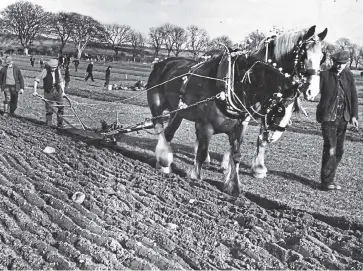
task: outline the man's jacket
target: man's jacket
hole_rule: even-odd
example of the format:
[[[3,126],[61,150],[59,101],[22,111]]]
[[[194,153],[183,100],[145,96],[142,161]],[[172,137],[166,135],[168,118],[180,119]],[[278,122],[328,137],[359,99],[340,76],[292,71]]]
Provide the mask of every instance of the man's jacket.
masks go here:
[[[15,82],[16,91],[20,91],[20,89],[24,89],[24,81],[20,68],[15,65],[13,65],[13,71]],[[5,89],[7,72],[8,67],[6,66],[0,70],[0,86],[2,91]]]
[[[93,64],[89,64],[87,67],[87,70],[85,70],[89,73],[92,73],[93,71]]]
[[[331,111],[331,105],[335,103],[338,95],[338,84],[339,84],[337,72],[332,68],[326,71],[322,71],[320,74],[320,88],[321,96],[320,101],[317,107],[316,118],[319,123],[320,123],[326,119],[329,119],[329,115],[335,113]],[[351,71],[346,68],[341,72],[340,76],[340,80],[342,88],[345,94],[345,99],[347,107],[344,113],[344,117],[348,122],[354,117],[358,118],[358,106],[357,93],[356,89],[353,75]]]

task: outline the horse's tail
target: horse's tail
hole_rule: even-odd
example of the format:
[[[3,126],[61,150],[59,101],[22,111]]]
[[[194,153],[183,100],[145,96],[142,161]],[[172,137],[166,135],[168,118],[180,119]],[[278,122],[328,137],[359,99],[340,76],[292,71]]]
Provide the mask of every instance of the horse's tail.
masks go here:
[[[146,89],[148,89],[160,83],[161,83],[161,78],[167,66],[167,61],[163,61],[161,62],[155,63],[153,68],[149,76],[148,81],[146,87]]]

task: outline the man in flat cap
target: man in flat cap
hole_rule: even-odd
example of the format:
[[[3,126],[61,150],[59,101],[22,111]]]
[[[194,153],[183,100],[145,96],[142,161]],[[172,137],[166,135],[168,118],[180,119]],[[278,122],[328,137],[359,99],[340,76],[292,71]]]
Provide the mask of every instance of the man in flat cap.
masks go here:
[[[348,122],[358,129],[358,110],[357,93],[352,72],[346,67],[350,57],[349,51],[339,51],[331,56],[333,63],[332,68],[326,71],[322,71],[320,75],[320,84],[321,98],[317,108],[316,117],[318,122],[321,123],[324,142],[321,172],[321,188],[324,190],[340,190],[342,187],[335,182],[335,176],[338,165],[343,155],[345,135]]]
[[[61,71],[59,68],[59,63],[57,59],[52,59],[45,64],[45,68],[36,76],[34,83],[34,90],[33,94],[34,96],[38,95],[37,90],[38,83],[43,79],[44,95],[44,99],[46,99],[46,105],[45,103],[46,113],[46,125],[52,126],[52,117],[53,113],[57,113],[57,127],[62,129],[63,125],[63,116],[64,112],[63,99],[64,94],[65,96],[64,87],[64,81],[62,77]],[[58,110],[54,109],[54,104],[58,105]]]
[[[24,89],[24,80],[20,69],[18,66],[14,65],[11,56],[7,56],[4,61],[5,66],[0,70],[0,83],[1,91],[4,91],[5,100],[4,101],[4,116],[8,116],[9,112],[12,116],[17,108],[18,96],[19,93],[22,94]]]

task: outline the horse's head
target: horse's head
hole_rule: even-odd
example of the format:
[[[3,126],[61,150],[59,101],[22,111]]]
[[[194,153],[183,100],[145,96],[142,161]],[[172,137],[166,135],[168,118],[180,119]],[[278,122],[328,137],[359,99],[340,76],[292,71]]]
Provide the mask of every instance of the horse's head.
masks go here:
[[[267,87],[272,87],[276,88],[277,92],[273,94],[271,98],[264,102],[262,110],[263,116],[263,126],[264,132],[262,136],[267,143],[272,143],[276,141],[280,138],[287,128],[291,121],[292,114],[294,110],[298,108],[296,105],[298,101],[300,93],[299,88],[302,85],[298,83],[292,78],[282,74],[273,76],[274,82],[270,80],[271,84]],[[266,81],[268,82],[269,78],[267,76]]]
[[[275,142],[280,138],[287,128],[291,121],[290,122],[295,106],[296,100],[299,94],[295,92],[295,95],[287,97],[281,96],[277,94],[268,102],[264,118],[264,131],[263,135],[264,139],[269,143]]]
[[[320,66],[324,57],[321,43],[327,35],[327,28],[319,34],[315,34],[315,26],[311,26],[307,31],[288,32],[276,37],[270,41],[267,39],[265,43],[261,43],[260,50],[254,54],[262,59],[267,55],[270,61],[277,62],[278,66],[282,67],[284,71],[305,80],[305,82],[300,89],[304,94],[306,100],[313,100],[319,93],[320,89]],[[268,51],[266,55],[266,47]]]
[[[305,100],[313,100],[319,94],[320,90],[320,66],[322,62],[325,57],[322,51],[321,41],[325,38],[327,33],[327,29],[320,33],[315,36],[315,25],[308,30],[296,47],[295,54],[295,59],[294,66],[296,73],[299,77],[305,77],[306,79],[305,83],[300,90],[304,93]]]

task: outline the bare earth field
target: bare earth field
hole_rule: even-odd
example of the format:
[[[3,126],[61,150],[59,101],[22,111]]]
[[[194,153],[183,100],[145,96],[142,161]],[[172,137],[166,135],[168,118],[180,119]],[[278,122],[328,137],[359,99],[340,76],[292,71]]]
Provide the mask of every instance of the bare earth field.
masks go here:
[[[31,96],[31,87],[36,71],[24,62],[27,89],[20,97],[17,117],[7,118],[0,116],[0,269],[242,269],[363,269],[362,157],[363,148],[362,132],[348,132],[344,157],[337,173],[338,182],[343,185],[343,190],[331,193],[318,190],[322,144],[319,125],[314,120],[316,103],[303,103],[311,117],[294,118],[292,126],[278,142],[268,147],[266,165],[269,170],[267,178],[261,180],[253,178],[249,172],[259,128],[253,124],[245,141],[240,173],[243,193],[237,199],[220,192],[219,187],[223,177],[219,170],[219,163],[226,148],[227,137],[223,135],[214,136],[211,147],[212,164],[203,171],[204,181],[191,180],[186,177],[193,163],[194,124],[184,121],[173,142],[173,149],[175,153],[174,174],[164,175],[153,169],[155,162],[153,151],[156,145],[156,136],[145,132],[121,135],[116,146],[101,144],[95,132],[70,129],[61,132],[44,126],[44,103],[39,99]],[[101,76],[94,82],[83,82],[75,75],[71,80],[70,97],[81,118],[91,127],[100,129],[100,121],[105,120],[109,123],[115,121],[117,111],[121,123],[127,125],[142,121],[150,115],[145,103],[145,95],[141,95],[132,100],[120,101],[142,93],[129,91],[106,91],[102,89],[103,81]],[[81,204],[72,201],[72,195],[77,191],[85,193],[85,201]],[[115,70],[131,72],[136,67],[119,65]],[[55,154],[47,154],[42,151],[47,145],[56,149]],[[121,72],[115,72],[115,78],[121,78]],[[356,81],[361,94],[360,81]],[[96,64],[95,69],[104,70]]]

